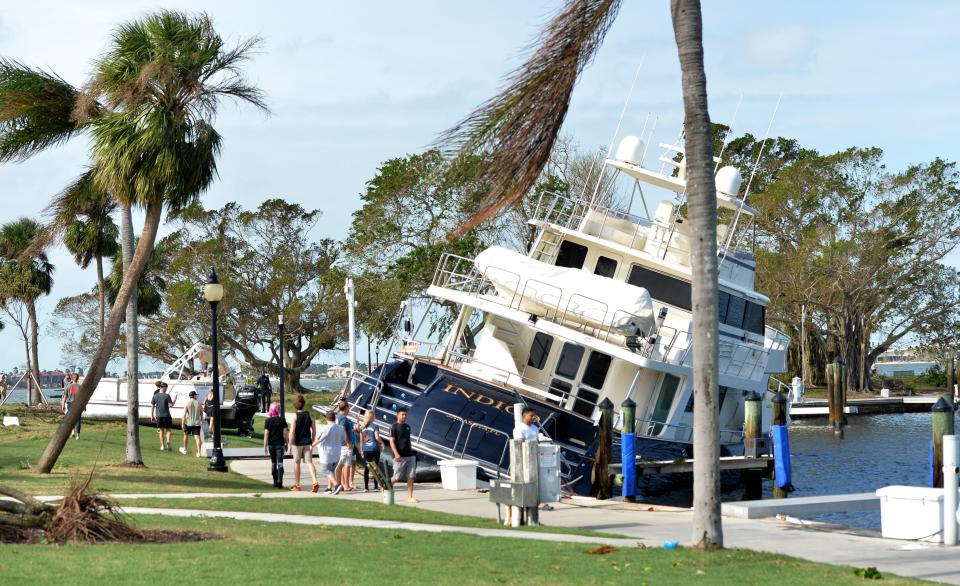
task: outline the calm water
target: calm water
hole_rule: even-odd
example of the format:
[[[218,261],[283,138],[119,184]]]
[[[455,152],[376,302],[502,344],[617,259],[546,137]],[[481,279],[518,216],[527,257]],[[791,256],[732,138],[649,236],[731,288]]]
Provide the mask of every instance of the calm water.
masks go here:
[[[888,485],[930,486],[929,453],[931,437],[931,417],[929,413],[905,414],[849,417],[843,440],[835,439],[825,418],[795,420],[790,427],[792,478],[796,491],[790,496],[805,496],[865,492],[871,492]],[[823,515],[814,519],[859,527],[880,529],[880,515],[878,511]]]

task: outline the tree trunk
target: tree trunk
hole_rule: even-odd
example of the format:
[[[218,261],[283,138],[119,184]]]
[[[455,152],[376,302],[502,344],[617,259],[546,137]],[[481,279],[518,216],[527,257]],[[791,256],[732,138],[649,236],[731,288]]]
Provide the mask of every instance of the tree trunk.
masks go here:
[[[711,127],[707,100],[706,79],[703,61],[702,20],[699,0],[672,0],[672,19],[682,73],[682,88],[685,117],[685,151],[688,210],[693,237],[691,244],[694,414],[694,476],[692,541],[697,549],[715,549],[723,546],[720,504],[718,381],[718,315],[717,214]]]
[[[106,304],[104,276],[103,271],[103,261],[102,256],[98,254],[96,258],[97,283],[99,307],[99,326],[98,333],[100,338],[102,339],[104,335],[105,321],[105,308]]]
[[[41,405],[43,400],[41,396],[42,391],[39,386],[40,374],[38,355],[38,322],[35,301],[31,300],[27,305],[30,325],[30,329],[32,362],[32,370],[34,381],[34,385],[36,393],[35,398],[36,405]]]
[[[117,340],[128,301],[135,292],[137,285],[153,249],[162,215],[163,207],[162,202],[148,204],[145,223],[128,271],[126,271],[114,305],[111,309],[104,337],[101,341],[77,393],[76,404],[65,416],[48,444],[37,465],[37,472],[47,473],[51,471],[68,439],[70,434],[103,374]]]
[[[125,463],[129,465],[142,466],[143,464],[140,441],[139,427],[138,342],[137,294],[133,293],[126,306],[125,320],[126,324],[127,386],[127,427]],[[121,209],[120,227],[121,237],[121,252],[124,276],[129,272],[134,252],[134,240],[131,207],[124,205]]]
[[[32,370],[31,365],[31,359],[29,339],[26,332],[24,332],[25,357],[26,359],[25,363],[26,383],[27,383],[26,390],[26,400],[28,408],[33,406],[32,397],[33,399],[33,384],[29,374]]]

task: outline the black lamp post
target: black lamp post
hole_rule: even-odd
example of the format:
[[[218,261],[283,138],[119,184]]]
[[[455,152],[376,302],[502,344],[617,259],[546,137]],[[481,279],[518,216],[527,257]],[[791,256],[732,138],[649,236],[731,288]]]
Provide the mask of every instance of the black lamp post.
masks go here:
[[[278,362],[279,374],[280,418],[285,421],[285,397],[284,393],[285,389],[284,346],[284,320],[282,312],[278,318],[279,340]]]
[[[204,288],[204,296],[211,306],[212,316],[212,348],[213,376],[212,389],[214,397],[214,416],[213,453],[208,466],[208,471],[227,472],[227,467],[223,455],[221,439],[221,420],[219,374],[218,334],[217,305],[223,298],[224,293],[223,287],[219,282],[215,269],[211,269],[208,281]]]

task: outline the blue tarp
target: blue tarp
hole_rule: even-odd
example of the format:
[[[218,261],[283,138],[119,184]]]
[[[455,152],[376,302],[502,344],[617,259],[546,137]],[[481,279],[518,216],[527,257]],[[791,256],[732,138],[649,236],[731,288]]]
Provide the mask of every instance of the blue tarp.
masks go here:
[[[784,488],[791,485],[791,465],[790,458],[789,437],[787,426],[772,426],[771,431],[773,442],[773,447],[775,462],[775,478],[776,486],[780,488]]]

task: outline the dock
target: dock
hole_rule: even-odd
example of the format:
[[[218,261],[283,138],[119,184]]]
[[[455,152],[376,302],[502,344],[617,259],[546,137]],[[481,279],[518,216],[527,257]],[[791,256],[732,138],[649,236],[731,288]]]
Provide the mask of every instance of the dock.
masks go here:
[[[883,397],[859,399],[848,399],[844,413],[851,415],[867,415],[922,412],[927,413],[941,395],[919,395],[921,396]],[[790,418],[820,417],[828,415],[829,408],[827,399],[816,399],[792,403],[790,409]]]
[[[694,459],[662,460],[658,461],[638,459],[635,464],[637,475],[647,475],[671,473],[692,473]],[[774,456],[763,456],[755,458],[749,458],[742,456],[720,457],[720,470],[755,470],[768,471],[772,470],[774,463]],[[611,464],[608,469],[611,475],[622,475],[622,464]]]
[[[731,502],[721,503],[721,512],[722,516],[749,519],[771,518],[781,514],[796,517],[807,517],[824,513],[871,511],[880,510],[880,498],[875,492],[816,496]]]

